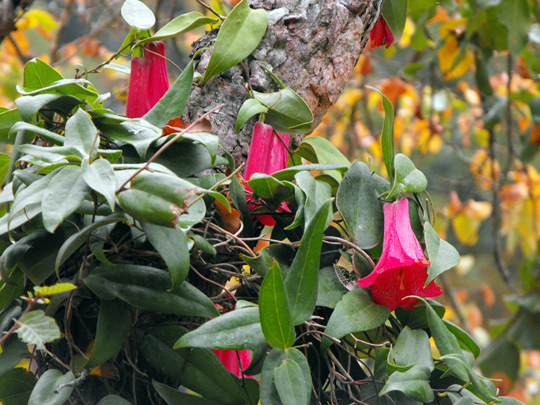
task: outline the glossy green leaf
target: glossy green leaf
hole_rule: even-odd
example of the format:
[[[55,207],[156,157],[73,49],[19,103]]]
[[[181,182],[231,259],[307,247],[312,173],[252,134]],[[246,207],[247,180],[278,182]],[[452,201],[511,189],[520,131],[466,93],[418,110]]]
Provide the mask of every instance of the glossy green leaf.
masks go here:
[[[101,266],[93,270],[89,276],[84,279],[85,284],[97,295],[106,300],[111,300],[117,297],[134,306],[158,312],[180,315],[191,315],[205,317],[217,317],[219,313],[212,302],[204,294],[187,282],[183,282],[172,290],[168,291],[171,287],[171,281],[168,272],[149,267],[134,265],[118,265],[113,267],[109,266]]]
[[[159,372],[166,375],[180,384],[198,393],[204,397],[216,401],[224,405],[247,405],[248,399],[245,391],[236,384],[234,376],[228,372],[216,355],[210,349],[192,348],[172,349],[173,344],[188,330],[178,326],[157,327],[141,341],[141,352],[148,362]]]
[[[264,93],[254,92],[254,97],[264,106],[269,110],[265,114],[265,120],[278,132],[292,134],[305,134],[310,132],[314,119],[312,111],[304,100],[293,90],[289,88],[286,88],[274,93]]]
[[[113,300],[101,300],[97,324],[97,328],[95,338],[95,343],[89,358],[84,367],[90,369],[101,365],[115,355],[121,348],[134,320],[132,313],[132,307],[125,302],[119,299]]]
[[[419,329],[425,329],[429,328],[425,304],[423,301],[419,301],[419,302],[412,311],[401,308],[400,307],[396,309],[395,314],[398,319],[403,326],[409,326],[412,330]],[[429,303],[439,317],[440,319],[444,316],[446,309],[443,305],[433,300],[425,300]]]
[[[382,396],[391,391],[400,391],[412,399],[425,403],[433,401],[435,397],[429,382],[430,370],[423,366],[417,365],[404,372],[394,372],[389,378],[384,387],[378,395]]]
[[[20,112],[16,109],[11,109],[13,110],[0,111],[0,142],[7,144],[13,144],[15,140],[15,136],[10,136],[11,132],[10,131],[11,129],[16,123],[21,121]]]
[[[28,349],[28,346],[19,340],[16,339],[10,342],[9,345],[3,344],[2,351],[0,354],[0,381],[5,376],[23,359],[32,356]]]
[[[422,330],[417,330],[413,331],[409,327],[405,326],[400,333],[395,344],[392,348],[388,356],[389,364],[399,366],[406,366],[419,365],[425,367],[431,372],[435,368],[431,352],[429,338],[426,332]]]
[[[142,2],[138,0],[126,0],[121,8],[121,12],[122,16],[127,23],[133,28],[139,31],[144,31],[148,30],[155,24],[156,20],[154,15],[152,11]]]
[[[31,373],[27,373],[27,370],[20,368],[15,368],[2,378],[0,380],[0,397],[4,402],[5,405],[28,405],[28,401],[36,382],[36,377]]]
[[[56,270],[58,271],[60,266],[87,241],[92,232],[103,226],[119,222],[129,223],[127,219],[123,214],[114,214],[98,220],[90,225],[89,225],[73,235],[63,243],[56,258],[55,265]]]
[[[274,380],[280,399],[284,404],[297,405],[309,405],[311,396],[311,372],[307,360],[303,354],[295,348],[289,348],[284,353],[284,357],[281,363],[274,371]]]
[[[355,161],[346,173],[338,189],[336,200],[336,204],[350,232],[351,238],[354,238],[355,244],[361,248],[368,249],[377,246],[382,236],[383,230],[383,214],[377,196],[375,186],[371,178],[371,173],[366,164]]]
[[[275,382],[274,374],[275,370],[282,362],[284,356],[284,352],[274,348],[267,356],[264,362],[261,375],[260,400],[262,405],[283,405],[278,392]]]
[[[101,131],[101,133],[112,139],[127,143],[133,147],[139,156],[141,160],[145,160],[148,148],[155,140],[159,139],[162,135],[161,131],[157,127],[142,119],[111,123],[107,122],[104,118],[93,114],[96,127]]]
[[[240,213],[243,225],[242,236],[246,238],[254,237],[254,231],[253,224],[247,203],[246,196],[244,190],[237,177],[233,176],[231,183],[229,187],[230,191],[230,196],[233,203]]]
[[[183,135],[182,138],[184,140],[190,140],[194,142],[198,143],[202,145],[207,149],[210,154],[211,158],[211,164],[214,165],[216,161],[217,156],[217,152],[219,141],[218,136],[209,133],[202,132],[198,133],[188,133]]]
[[[21,340],[30,345],[34,345],[41,350],[45,349],[44,343],[50,342],[61,337],[60,331],[54,319],[46,316],[42,310],[36,310],[27,313],[17,321],[18,329],[16,330]]]
[[[99,405],[131,405],[131,403],[124,399],[116,395],[108,395],[104,397],[96,404]]]
[[[173,388],[158,382],[152,379],[152,385],[168,405],[219,405],[219,402],[211,400],[194,395],[179,391]]]
[[[500,22],[508,28],[508,47],[511,53],[515,57],[519,57],[525,48],[528,41],[528,36],[530,29],[530,16],[531,16],[529,4],[528,0],[503,0],[497,6],[498,12],[497,16]]]
[[[82,176],[88,186],[105,197],[112,211],[114,212],[115,204],[115,193],[116,189],[114,172],[111,165],[107,159],[97,159],[90,164],[85,160],[82,161]]]
[[[262,277],[264,277],[272,265],[274,258],[279,264],[283,271],[288,271],[290,262],[292,261],[295,251],[288,246],[276,244],[272,244],[266,247],[265,247],[258,252],[259,256],[255,258],[244,255],[241,255],[242,259],[252,267],[254,271]]]
[[[394,109],[392,104],[388,98],[379,90],[372,87],[367,87],[381,94],[383,107],[385,112],[385,115],[382,132],[381,139],[383,155],[383,159],[385,164],[390,182],[392,182],[394,178],[395,151],[394,130]],[[391,2],[395,3],[398,1],[394,0]]]
[[[383,3],[382,10],[382,15],[387,23],[394,37],[396,42],[400,39],[404,29],[407,16],[407,0],[388,0]]]
[[[23,272],[14,267],[12,272],[7,271],[5,275],[9,277],[9,284],[3,281],[0,281],[0,311],[4,309],[12,302],[17,299],[24,294],[25,290],[24,283],[24,278],[25,276]],[[2,268],[2,273],[7,269]],[[4,280],[4,274],[2,274],[2,277]],[[0,267],[2,264],[0,261]]]
[[[322,137],[309,137],[303,141],[295,152],[295,156],[300,156],[312,163],[325,164],[339,164],[348,168],[351,164],[345,156],[328,140]],[[343,178],[341,171],[335,170],[326,172],[340,182]]]
[[[172,119],[182,116],[187,104],[193,82],[194,71],[193,60],[191,60],[176,80],[154,107],[149,112],[145,114],[143,118],[150,123],[160,128],[162,128]],[[132,1],[139,1],[137,0],[129,0]]]
[[[325,333],[338,339],[350,333],[366,331],[376,328],[385,322],[388,318],[390,314],[388,307],[381,305],[375,304],[370,296],[364,290],[357,289],[348,292],[337,305],[328,322]],[[331,345],[331,341],[325,337],[321,345],[321,350],[324,351]]]
[[[67,115],[78,105],[82,104],[85,102],[74,96],[67,94],[41,94],[34,96],[24,96],[17,99],[15,101],[21,117],[24,121],[29,122],[35,121],[34,118],[39,111],[44,108]]]
[[[75,386],[71,385],[67,386],[58,391],[57,390],[60,385],[67,384],[75,379],[74,375],[70,372],[69,372],[64,375],[58,370],[50,369],[40,376],[33,390],[29,400],[28,405],[61,405],[65,403],[70,396]]]
[[[456,325],[445,319],[443,321],[448,330],[458,339],[458,341],[462,343],[474,356],[476,359],[480,354],[480,349],[478,345],[469,334]]]
[[[49,232],[53,233],[58,226],[71,214],[73,213],[86,197],[90,190],[82,176],[82,169],[78,166],[65,166],[51,181],[43,196],[42,204],[43,218],[43,223],[45,227]]]
[[[431,264],[428,270],[429,277],[426,281],[426,285],[436,278],[437,276],[450,269],[458,265],[460,261],[460,257],[459,253],[451,244],[440,238],[430,223],[426,221],[424,224],[424,229],[425,241],[429,259]]]
[[[208,25],[215,25],[219,20],[215,18],[206,17],[198,12],[193,11],[188,13],[183,14],[171,20],[157,31],[153,36],[144,39],[139,42],[140,45],[150,42],[159,41],[186,33],[196,28]]]
[[[413,162],[406,156],[402,154],[397,154],[394,159],[395,176],[392,188],[386,198],[390,198],[400,193],[404,192],[419,193],[425,190],[427,186],[427,179],[423,173],[415,167]]]
[[[281,202],[293,196],[294,191],[294,187],[287,183],[275,179],[272,176],[260,173],[254,173],[248,183],[248,184],[252,189],[254,193],[261,198],[267,203],[277,208]]]
[[[49,65],[40,59],[34,58],[26,63],[24,67],[23,80],[23,87],[34,90],[43,88],[59,80],[63,79],[62,75]]]
[[[127,213],[137,220],[171,228],[173,228],[178,224],[179,216],[184,212],[181,208],[170,202],[144,191],[133,189],[128,189],[118,194],[117,196],[120,207]]]
[[[301,240],[299,248],[285,280],[285,286],[293,324],[297,325],[302,323],[309,319],[314,312],[318,294],[318,283],[319,263],[322,244],[322,239],[329,211],[331,206],[332,200],[328,199],[320,207],[314,217],[307,227]]]
[[[74,115],[67,120],[66,125],[64,146],[70,147],[74,147],[81,151],[85,156],[89,156],[93,160],[96,156],[100,141],[97,129],[86,111],[79,109]]]
[[[149,242],[151,243],[161,256],[167,265],[170,274],[172,287],[183,282],[187,276],[189,269],[190,260],[186,232],[178,227],[170,228],[150,224],[142,222],[141,224]]]
[[[182,336],[175,344],[173,348],[190,347],[199,347],[224,350],[252,350],[266,344],[261,326],[258,307],[249,307],[247,308],[239,309],[226,313],[203,324],[196,329]]]
[[[292,181],[295,177],[296,174],[302,171],[320,171],[324,174],[325,171],[338,170],[342,173],[345,173],[348,169],[349,165],[345,166],[341,164],[335,163],[318,164],[310,164],[293,166],[279,171],[272,174],[273,177],[281,181]]]
[[[236,133],[238,134],[240,130],[247,120],[248,120],[252,117],[257,114],[266,113],[269,109],[259,101],[253,98],[250,98],[245,100],[237,114],[236,127]]]
[[[291,314],[282,276],[281,269],[277,261],[274,261],[272,266],[269,270],[264,279],[260,290],[259,299],[259,307],[261,324],[265,339],[271,346],[281,350],[291,347],[294,343],[296,335],[292,321]]]
[[[92,83],[84,79],[61,79],[49,84],[45,87],[37,89],[31,89],[17,85],[16,88],[19,93],[23,95],[37,95],[46,92],[57,92],[63,94],[70,94],[84,98],[95,99],[98,97],[98,93],[83,86],[91,86]]]
[[[307,171],[302,171],[295,175],[295,179],[298,186],[304,193],[306,197],[302,214],[304,217],[305,227],[308,227],[311,222],[320,208],[326,201],[332,197],[332,190],[330,185],[323,181],[315,179],[311,173]],[[333,221],[333,211],[329,210],[326,217],[325,228]]]
[[[319,269],[318,294],[316,304],[318,306],[322,306],[330,308],[334,308],[348,291],[339,280],[333,267],[330,266]]]
[[[221,26],[203,80],[203,86],[213,77],[232,67],[243,60],[252,53],[259,44],[266,30],[268,21],[267,12],[263,9],[258,9],[254,10],[249,7],[247,0],[242,0],[231,12]]]

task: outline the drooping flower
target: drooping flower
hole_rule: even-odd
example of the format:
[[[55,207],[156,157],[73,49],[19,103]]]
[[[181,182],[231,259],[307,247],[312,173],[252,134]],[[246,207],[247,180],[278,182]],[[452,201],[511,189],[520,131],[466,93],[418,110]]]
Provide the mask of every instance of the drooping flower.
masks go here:
[[[436,297],[443,293],[439,286],[433,281],[423,288],[428,276],[426,269],[430,264],[426,259],[421,247],[412,230],[409,217],[408,201],[405,197],[398,201],[384,206],[384,229],[383,252],[377,265],[370,275],[358,281],[360,287],[366,288],[372,286],[372,295],[375,303],[388,306],[392,312],[398,307],[411,310],[417,302],[417,298],[402,298],[413,295],[424,297]]]
[[[388,48],[392,45],[394,41],[394,37],[389,27],[381,13],[380,17],[372,31],[370,33],[371,47],[374,48],[386,45],[386,48]]]
[[[167,72],[166,61],[163,57],[165,56],[165,47],[163,41],[159,41],[145,45],[144,57],[133,57],[131,63],[131,73],[128,91],[126,114],[127,118],[139,118],[145,115],[163,96],[169,88],[169,82]]]
[[[239,350],[237,355],[237,351],[233,350],[213,350],[218,357],[224,365],[227,370],[232,373],[239,377],[242,377],[242,370],[246,369],[249,365],[251,360],[250,355],[248,350]],[[252,376],[243,375],[246,377],[250,377]]]
[[[281,133],[274,133],[273,126],[257,122],[254,126],[249,154],[247,159],[243,177],[248,181],[254,173],[261,173],[270,175],[287,167],[287,162],[288,152],[286,147],[289,143],[290,135]],[[271,226],[275,225],[275,220],[270,216],[259,216],[258,220],[265,225]],[[289,211],[284,202],[279,209]],[[250,187],[246,186],[247,191],[253,191]],[[250,209],[256,207],[250,204]]]

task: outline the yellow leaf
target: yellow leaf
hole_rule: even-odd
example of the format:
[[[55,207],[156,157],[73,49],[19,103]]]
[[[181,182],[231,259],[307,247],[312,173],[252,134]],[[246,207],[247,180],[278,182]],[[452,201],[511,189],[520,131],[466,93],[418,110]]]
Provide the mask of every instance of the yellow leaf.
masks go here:
[[[43,297],[50,296],[70,291],[77,289],[76,285],[69,283],[59,283],[52,286],[34,287],[35,293],[36,296]]]
[[[468,72],[473,64],[474,62],[474,56],[470,51],[466,51],[466,53],[462,60],[454,67],[454,62],[460,53],[460,49],[457,38],[451,34],[446,37],[445,43],[438,51],[439,65],[440,69],[445,75],[445,80],[448,81],[458,77]]]
[[[411,38],[413,34],[414,34],[416,30],[415,25],[411,19],[407,18],[402,36],[398,42],[397,45],[401,48],[406,48],[410,46],[411,42]]]
[[[469,217],[463,213],[460,213],[452,219],[452,224],[454,232],[457,238],[460,243],[467,246],[471,246],[475,245],[478,241],[478,230],[481,224],[480,220],[473,219]]]

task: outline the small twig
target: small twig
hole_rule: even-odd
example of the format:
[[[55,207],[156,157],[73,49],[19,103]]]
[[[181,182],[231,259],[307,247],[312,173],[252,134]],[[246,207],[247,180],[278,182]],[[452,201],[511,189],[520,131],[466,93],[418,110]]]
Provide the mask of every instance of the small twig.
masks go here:
[[[49,351],[46,347],[44,347],[44,351],[49,355],[59,364],[65,368],[66,370],[73,371],[73,369],[69,366],[67,365],[61,360],[53,353]]]
[[[183,71],[179,66],[170,59],[161,54],[157,52],[152,51],[146,48],[145,47],[144,51],[155,55],[161,58],[165,59],[165,60],[173,65],[181,72]]]
[[[201,0],[196,0],[198,3],[218,17],[221,21],[225,21],[225,17],[221,15],[210,6],[205,3]]]
[[[279,134],[274,130],[273,131],[274,135],[278,137],[278,138],[282,144],[286,149],[291,159],[292,164],[294,165],[294,157],[293,153],[289,147],[290,146],[285,144],[285,143]]]
[[[247,244],[240,238],[220,227],[208,221],[207,222],[210,227],[227,235],[234,239],[244,248],[248,251],[251,256],[255,258],[257,256]]]
[[[23,54],[21,50],[16,42],[12,37],[10,33],[9,35],[8,33],[7,38],[10,41],[14,48],[17,53],[18,56],[22,63],[25,64],[29,61],[29,58]]]
[[[77,378],[67,383],[61,384],[58,386],[54,392],[58,395],[59,391],[67,387],[76,385],[80,382],[84,380],[91,370],[89,369],[84,369]]]
[[[197,125],[202,121],[208,116],[218,110],[224,107],[225,104],[220,104],[198,118],[192,122],[189,126],[185,128],[180,132],[173,138],[166,143],[146,162],[144,166],[137,170],[133,175],[128,178],[125,182],[116,192],[116,194],[120,193],[128,183],[140,173],[148,168],[151,163],[158,157],[170,146],[183,136],[187,132]]]
[[[226,291],[235,302],[239,301],[238,300],[230,290],[221,284],[208,278],[204,276],[199,272],[191,265],[190,266],[191,270],[192,270],[201,278],[209,283],[210,283],[219,287]]]
[[[325,236],[324,238],[323,236],[323,241],[336,242],[340,243],[351,248],[362,255],[369,262],[373,269],[375,265],[371,257],[362,249],[357,246],[353,243],[346,240],[342,238],[330,236]]]
[[[112,62],[119,55],[126,49],[131,46],[135,43],[135,40],[132,40],[132,41],[123,47],[109,58],[108,60],[101,63],[97,65],[94,69],[86,71],[82,73],[75,76],[76,80],[88,74],[89,73],[99,73],[101,68],[106,65]]]

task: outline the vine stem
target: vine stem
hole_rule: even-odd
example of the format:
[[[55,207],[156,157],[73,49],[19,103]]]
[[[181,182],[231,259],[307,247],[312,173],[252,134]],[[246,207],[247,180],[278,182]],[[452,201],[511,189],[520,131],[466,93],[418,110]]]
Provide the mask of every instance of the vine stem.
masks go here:
[[[323,236],[323,241],[336,242],[338,242],[342,244],[351,248],[362,255],[370,264],[374,269],[375,265],[371,257],[362,249],[357,246],[353,243],[342,238],[330,236],[325,236],[324,238]]]
[[[162,146],[148,161],[145,165],[136,171],[133,175],[128,178],[125,182],[116,192],[116,194],[120,193],[130,181],[132,181],[137,175],[143,171],[148,169],[149,165],[158,157],[170,146],[183,136],[184,134],[197,125],[202,121],[208,116],[218,110],[224,107],[225,104],[220,104],[196,119],[186,128],[181,130],[178,134]]]

